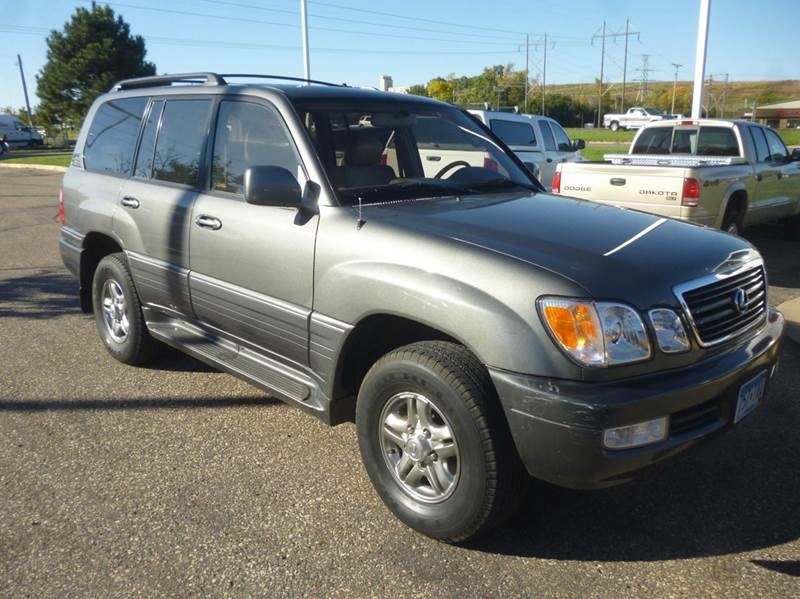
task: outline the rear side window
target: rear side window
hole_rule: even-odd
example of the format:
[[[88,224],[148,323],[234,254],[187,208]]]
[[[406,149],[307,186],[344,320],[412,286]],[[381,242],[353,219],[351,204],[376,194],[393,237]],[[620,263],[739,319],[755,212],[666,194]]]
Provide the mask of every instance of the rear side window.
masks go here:
[[[769,148],[761,128],[752,126],[749,129],[754,143],[756,154],[756,162],[767,162],[769,159]]]
[[[491,130],[505,143],[509,146],[537,146],[536,137],[530,124],[505,120],[495,119],[491,119],[490,124]]]
[[[555,140],[553,136],[552,132],[548,124],[544,121],[540,121],[539,126],[543,139],[546,151],[555,151],[556,149]]]
[[[739,156],[739,144],[733,129],[728,127],[724,127],[702,126],[700,130],[697,143],[696,155],[701,156]]]
[[[83,151],[85,169],[116,174],[128,174],[131,170],[135,147],[143,114],[147,101],[147,97],[139,97],[107,101],[97,110],[87,136]]]
[[[632,154],[659,154],[661,155],[670,153],[670,147],[672,139],[673,127],[650,127],[642,130],[637,139],[632,150]]]
[[[156,143],[153,164],[153,179],[189,185],[196,185],[200,166],[201,154],[205,141],[211,103],[210,99],[184,100],[167,100],[163,111],[162,122]]]
[[[438,117],[421,115],[416,118],[413,127],[414,137],[420,149],[461,150],[470,151],[474,145],[467,134]],[[332,123],[335,128],[337,123]]]
[[[243,193],[244,172],[251,166],[276,166],[283,167],[299,178],[299,160],[292,141],[288,134],[278,113],[273,109],[263,105],[248,102],[230,101],[223,101],[220,106],[214,145],[212,172],[212,186],[213,190],[235,193]]]

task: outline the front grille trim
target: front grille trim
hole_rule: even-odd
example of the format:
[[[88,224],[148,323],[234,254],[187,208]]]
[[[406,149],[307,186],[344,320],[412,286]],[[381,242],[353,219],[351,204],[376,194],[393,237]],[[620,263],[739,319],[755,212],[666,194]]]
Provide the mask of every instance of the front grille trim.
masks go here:
[[[697,343],[704,348],[716,346],[736,338],[760,325],[765,321],[768,310],[767,293],[768,286],[766,270],[761,257],[751,260],[730,272],[716,273],[676,286],[673,290],[684,311]],[[696,302],[711,303],[723,298],[739,287],[745,287],[756,296],[748,298],[748,305],[745,311],[740,314],[715,317],[719,312],[705,308],[695,317],[689,303]],[[704,330],[710,328],[713,332]]]

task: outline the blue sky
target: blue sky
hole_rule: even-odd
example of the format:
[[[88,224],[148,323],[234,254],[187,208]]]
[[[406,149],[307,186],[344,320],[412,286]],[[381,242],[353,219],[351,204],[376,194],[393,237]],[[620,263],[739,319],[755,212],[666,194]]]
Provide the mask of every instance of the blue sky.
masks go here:
[[[672,79],[672,62],[682,63],[681,79],[690,79],[693,70],[699,0],[665,0],[656,3],[637,0],[501,0],[491,3],[468,0],[405,0],[393,3],[362,0],[309,0],[311,71],[314,78],[364,85],[377,85],[379,74],[393,75],[395,85],[408,85],[449,73],[476,74],[486,65],[512,63],[523,68],[525,32],[531,34],[530,71],[533,79],[541,70],[542,48],[533,44],[547,31],[551,41],[548,48],[547,83],[592,82],[599,72],[600,43],[589,43],[606,19],[608,32],[622,32],[628,17],[641,39],[630,38],[628,80],[636,78],[642,54],[650,54],[651,80]],[[159,72],[204,70],[302,75],[298,0],[122,0],[108,3],[131,24],[133,32],[146,36],[149,59],[155,62]],[[731,80],[800,78],[797,37],[800,32],[800,0],[712,0],[707,74],[729,73]],[[30,89],[35,92],[35,75],[46,60],[45,29],[60,28],[77,6],[89,6],[88,0],[0,0],[0,106],[24,104],[15,55],[21,53]],[[607,41],[606,80],[618,81],[622,79],[623,43]]]

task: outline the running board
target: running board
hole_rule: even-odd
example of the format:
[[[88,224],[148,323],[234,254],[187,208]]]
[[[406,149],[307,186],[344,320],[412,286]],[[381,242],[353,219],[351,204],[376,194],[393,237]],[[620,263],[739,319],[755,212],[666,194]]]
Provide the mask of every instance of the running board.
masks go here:
[[[310,377],[228,339],[215,336],[201,328],[182,320],[145,308],[145,318],[148,329],[155,338],[212,366],[221,369],[263,389],[284,401],[314,414],[326,422],[330,422],[329,403],[316,382]]]

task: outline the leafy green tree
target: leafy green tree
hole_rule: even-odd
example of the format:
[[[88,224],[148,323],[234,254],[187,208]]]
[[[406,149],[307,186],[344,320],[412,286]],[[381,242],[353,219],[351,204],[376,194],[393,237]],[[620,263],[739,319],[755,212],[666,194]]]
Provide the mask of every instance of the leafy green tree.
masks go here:
[[[146,52],[144,40],[141,36],[132,36],[129,25],[108,6],[93,6],[89,9],[79,7],[61,31],[52,30],[47,39],[47,62],[37,76],[37,94],[41,100],[38,112],[46,123],[66,123],[74,125],[80,122],[94,99],[108,90],[119,79],[156,74],[155,64],[145,60]]]
[[[427,87],[423,84],[415,84],[408,87],[406,91],[410,94],[414,95],[423,96],[428,96]]]

